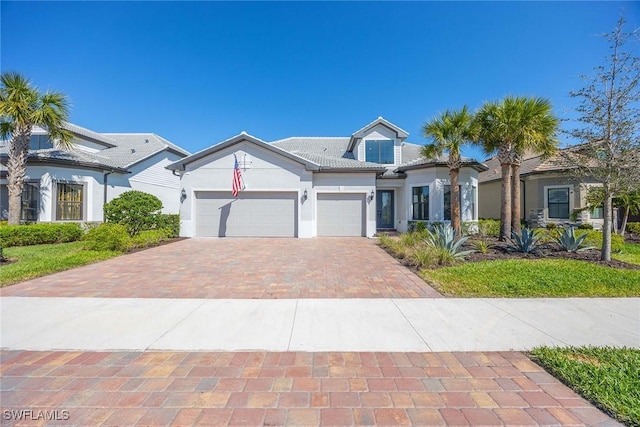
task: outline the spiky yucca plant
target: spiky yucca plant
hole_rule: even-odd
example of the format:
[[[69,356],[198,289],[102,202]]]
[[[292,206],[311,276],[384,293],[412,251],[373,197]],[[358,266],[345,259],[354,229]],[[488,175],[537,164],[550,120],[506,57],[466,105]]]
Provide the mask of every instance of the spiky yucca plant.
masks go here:
[[[520,235],[514,229],[512,232],[512,236],[506,248],[508,251],[526,253],[536,253],[541,249],[542,244],[539,233],[534,229],[530,229],[526,227],[522,227]]]
[[[584,234],[580,236],[576,237],[574,227],[568,227],[564,228],[562,232],[558,232],[557,236],[554,237],[555,242],[559,244],[561,248],[569,252],[580,252],[594,248],[591,246],[587,247],[583,247],[584,240],[587,238],[588,234]]]
[[[457,239],[456,233],[450,225],[437,224],[432,227],[434,228],[433,232],[428,231],[425,243],[429,246],[438,251],[443,251],[451,255],[456,259],[461,259],[475,251],[472,250],[462,251],[460,250],[469,237],[467,236]]]

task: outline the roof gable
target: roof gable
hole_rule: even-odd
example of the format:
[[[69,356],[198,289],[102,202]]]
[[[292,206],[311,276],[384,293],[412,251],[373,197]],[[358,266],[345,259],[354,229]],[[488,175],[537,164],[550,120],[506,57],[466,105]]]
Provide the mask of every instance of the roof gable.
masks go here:
[[[299,156],[262,140],[245,132],[243,132],[237,135],[219,143],[184,158],[166,167],[171,170],[184,170],[186,165],[232,146],[239,143],[247,142],[286,158],[292,160],[305,166],[306,169],[312,171],[320,169],[320,166],[312,161]]]
[[[363,138],[369,130],[379,125],[383,126],[395,133],[398,139],[403,140],[408,137],[409,133],[392,123],[385,119],[381,115],[377,119],[366,125],[352,134],[347,150],[352,151],[357,141]]]

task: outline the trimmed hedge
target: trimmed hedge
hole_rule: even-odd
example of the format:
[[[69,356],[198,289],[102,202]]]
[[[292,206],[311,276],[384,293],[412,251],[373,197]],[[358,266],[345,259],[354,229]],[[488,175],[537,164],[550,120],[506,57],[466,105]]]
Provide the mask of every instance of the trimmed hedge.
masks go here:
[[[479,219],[478,222],[478,230],[479,234],[483,236],[494,237],[499,237],[500,233],[500,221],[493,219]]]
[[[640,234],[640,222],[628,222],[626,225],[626,232],[634,234]]]
[[[173,238],[178,237],[180,232],[180,216],[177,214],[159,214],[155,216],[155,229],[161,229],[168,233],[166,237]]]
[[[150,230],[142,231],[137,235],[131,238],[130,249],[136,248],[137,249],[155,246],[169,238],[169,230],[163,229],[159,229],[157,230]]]
[[[39,223],[28,225],[8,225],[0,227],[0,246],[4,247],[21,246],[61,243],[76,241],[82,237],[83,231],[79,223]]]
[[[581,230],[577,230],[574,236],[578,237],[584,234],[588,234],[584,242],[586,246],[592,246],[597,249],[601,249],[602,245],[602,231],[592,230],[587,231]],[[624,248],[624,239],[620,234],[611,233],[611,252],[621,252]]]
[[[89,230],[83,239],[85,243],[85,249],[99,251],[116,251],[125,252],[131,247],[131,240],[127,228],[121,224],[105,223]]]

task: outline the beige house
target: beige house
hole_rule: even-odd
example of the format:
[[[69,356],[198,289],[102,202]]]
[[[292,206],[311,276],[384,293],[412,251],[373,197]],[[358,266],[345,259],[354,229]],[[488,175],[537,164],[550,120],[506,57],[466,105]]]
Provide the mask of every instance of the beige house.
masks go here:
[[[574,220],[571,214],[587,207],[586,196],[588,187],[601,185],[596,182],[581,183],[576,177],[572,177],[557,161],[557,156],[544,160],[542,156],[532,155],[526,155],[521,167],[521,207],[522,219],[532,226],[544,226],[548,223],[566,223],[570,222],[589,223],[596,228],[602,228],[603,214],[602,208],[580,211]],[[478,206],[479,218],[486,219],[500,219],[502,169],[497,158],[493,157],[484,162],[489,169],[479,173],[478,178],[479,185]]]

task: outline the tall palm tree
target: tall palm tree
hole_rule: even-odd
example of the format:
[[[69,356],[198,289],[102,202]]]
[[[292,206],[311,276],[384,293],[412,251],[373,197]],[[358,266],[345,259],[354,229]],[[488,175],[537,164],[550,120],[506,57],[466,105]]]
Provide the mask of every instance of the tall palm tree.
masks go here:
[[[520,169],[524,153],[529,152],[545,157],[549,157],[556,151],[558,143],[556,136],[560,120],[552,112],[552,105],[548,100],[541,98],[515,98],[514,108],[519,111],[519,122],[521,126],[521,135],[515,138],[512,152],[511,165],[511,205],[512,227],[518,234],[520,227],[521,212],[520,177]]]
[[[72,148],[72,135],[63,127],[68,117],[68,101],[65,95],[58,92],[50,92],[42,93],[32,86],[29,80],[16,72],[4,72],[0,77],[0,134],[3,139],[10,139],[7,165],[9,202],[9,224],[18,224],[20,220],[21,202],[21,197],[26,175],[26,165],[32,130],[33,126],[40,126],[47,130],[51,139],[58,148]]]
[[[466,105],[461,110],[447,111],[423,125],[423,136],[433,139],[432,143],[425,146],[422,151],[423,155],[428,158],[441,156],[444,151],[448,152],[448,163],[450,179],[451,197],[450,196],[452,226],[458,236],[461,236],[461,221],[459,187],[459,172],[462,164],[460,151],[463,145],[471,142],[474,137],[473,131],[474,123],[473,116],[468,110]]]
[[[553,152],[557,144],[556,134],[559,122],[557,118],[552,114],[550,102],[542,98],[515,97],[509,96],[498,102],[488,102],[483,105],[476,115],[476,126],[478,127],[477,140],[487,153],[493,153],[497,151],[497,157],[502,168],[501,207],[501,225],[500,238],[504,240],[510,236],[512,229],[519,233],[520,213],[520,167],[523,154],[526,150],[547,155]]]
[[[482,147],[486,154],[492,154],[497,151],[497,158],[501,166],[502,172],[501,190],[500,239],[504,240],[510,236],[512,218],[511,213],[511,166],[512,160],[513,142],[509,135],[509,129],[515,127],[510,123],[510,119],[504,108],[503,102],[486,102],[475,115],[475,120],[478,131],[476,141]]]

